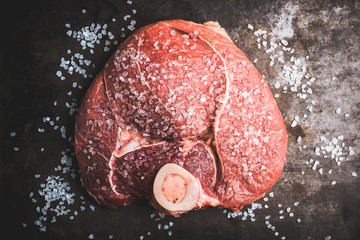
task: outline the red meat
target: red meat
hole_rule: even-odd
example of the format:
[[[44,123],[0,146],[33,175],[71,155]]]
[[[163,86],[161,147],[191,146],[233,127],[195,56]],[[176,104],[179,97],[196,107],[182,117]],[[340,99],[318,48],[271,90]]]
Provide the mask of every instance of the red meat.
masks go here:
[[[275,184],[281,173],[286,159],[287,137],[284,122],[269,88],[259,73],[247,58],[232,42],[224,30],[217,23],[209,22],[202,25],[180,20],[172,20],[157,23],[143,27],[127,38],[109,60],[104,69],[97,77],[85,96],[77,117],[75,133],[76,153],[80,168],[82,181],[90,194],[101,204],[110,207],[125,206],[138,197],[152,200],[154,206],[160,208],[152,196],[152,186],[156,175],[161,167],[169,163],[177,164],[188,171],[200,184],[200,197],[192,209],[218,205],[237,210],[263,196]]]

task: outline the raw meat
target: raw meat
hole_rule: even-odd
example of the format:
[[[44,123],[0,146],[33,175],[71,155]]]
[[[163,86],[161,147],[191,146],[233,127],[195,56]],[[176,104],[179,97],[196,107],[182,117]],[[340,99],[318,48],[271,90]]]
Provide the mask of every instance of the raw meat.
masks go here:
[[[80,168],[82,181],[90,194],[101,204],[112,208],[126,205],[138,198],[145,198],[151,201],[152,205],[163,212],[175,215],[189,210],[218,205],[237,210],[263,196],[275,184],[281,173],[286,159],[287,137],[284,122],[269,88],[259,73],[247,58],[232,42],[224,29],[214,22],[208,22],[202,25],[180,20],[170,20],[148,25],[138,30],[124,41],[110,59],[89,89],[81,105],[77,119],[75,133],[76,153]]]

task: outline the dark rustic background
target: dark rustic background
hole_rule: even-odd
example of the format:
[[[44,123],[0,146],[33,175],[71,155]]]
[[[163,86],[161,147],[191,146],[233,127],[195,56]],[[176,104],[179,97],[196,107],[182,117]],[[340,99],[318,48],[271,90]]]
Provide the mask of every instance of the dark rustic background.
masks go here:
[[[107,239],[112,236],[116,239],[173,239],[280,239],[284,236],[288,239],[360,239],[360,177],[360,80],[359,59],[360,5],[358,1],[246,1],[144,1],[97,0],[79,1],[68,0],[56,1],[35,0],[22,2],[12,1],[1,7],[0,82],[0,194],[1,217],[4,221],[1,225],[2,235],[12,239],[28,238],[34,239]],[[227,30],[234,41],[252,61],[257,58],[256,66],[265,77],[274,95],[279,94],[277,100],[287,126],[289,137],[288,160],[281,178],[271,191],[274,195],[257,201],[263,208],[254,210],[254,220],[240,216],[228,218],[223,209],[210,208],[185,214],[178,219],[151,217],[154,211],[145,201],[138,201],[127,207],[114,210],[99,207],[80,185],[72,140],[75,113],[71,116],[65,102],[79,104],[94,76],[100,71],[115,48],[114,40],[120,42],[132,32],[127,28],[130,20],[136,20],[135,29],[160,20],[175,18],[201,22],[215,19]],[[298,98],[295,93],[274,87],[277,81],[285,81],[278,77],[285,64],[291,64],[289,60],[269,66],[269,54],[257,48],[257,37],[252,33],[259,29],[266,30],[273,39],[285,38],[293,48],[295,57],[307,57],[307,72],[316,79],[312,87],[313,92],[306,101]],[[76,203],[66,207],[73,213],[57,217],[55,223],[49,223],[53,213],[48,211],[45,233],[33,222],[43,215],[35,209],[45,205],[44,199],[37,193],[48,176],[60,175],[70,185]],[[67,36],[67,22],[71,25],[70,29],[78,31],[92,23],[108,24],[107,30],[115,36],[110,42],[109,51],[104,51],[105,40],[96,46],[94,54],[82,49],[78,41]],[[340,135],[344,136],[345,145],[341,147],[343,160],[339,167],[332,158],[314,154],[316,147],[325,146],[318,138],[323,135],[329,140]],[[93,62],[85,69],[91,76],[87,78],[75,73],[71,76],[59,66],[62,57],[68,58],[78,52]],[[69,166],[76,174],[75,178],[54,170],[58,165],[64,166],[60,159],[65,155],[73,159]],[[45,117],[51,118],[60,129],[54,130]],[[290,127],[296,115],[301,117],[296,127]],[[66,77],[62,82],[56,74],[60,69]],[[60,126],[66,127],[66,138],[61,137]],[[74,81],[82,85],[81,89],[73,86]],[[319,162],[314,171],[312,159]],[[287,208],[291,208],[294,217],[290,217]],[[170,222],[174,224],[168,229],[163,228]],[[307,111],[310,104],[315,109],[311,112]],[[270,215],[270,228],[265,217]],[[318,172],[319,167],[323,168],[324,174]],[[246,206],[242,212],[251,212]],[[254,31],[248,28],[249,23],[254,27]],[[130,13],[131,19],[123,20]],[[79,210],[81,206],[87,207],[84,211]],[[95,211],[91,210],[91,205],[95,206]],[[309,116],[302,118],[305,113]]]

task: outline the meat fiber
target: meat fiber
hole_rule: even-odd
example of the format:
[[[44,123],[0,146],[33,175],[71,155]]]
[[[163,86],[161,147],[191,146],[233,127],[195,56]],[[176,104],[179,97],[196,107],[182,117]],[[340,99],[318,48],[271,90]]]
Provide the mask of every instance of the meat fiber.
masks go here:
[[[82,182],[88,191],[100,204],[113,208],[126,205],[139,198],[149,199],[154,207],[166,213],[176,214],[208,206],[221,206],[237,210],[263,196],[275,184],[281,173],[286,159],[287,137],[284,122],[269,88],[259,73],[247,58],[232,42],[224,29],[214,22],[208,22],[203,25],[181,20],[172,20],[152,24],[139,29],[122,43],[106,64],[103,70],[96,78],[84,98],[77,117],[75,132],[76,153],[81,173]],[[181,205],[176,205],[182,198],[189,203]],[[175,184],[179,188],[178,193],[170,187]]]

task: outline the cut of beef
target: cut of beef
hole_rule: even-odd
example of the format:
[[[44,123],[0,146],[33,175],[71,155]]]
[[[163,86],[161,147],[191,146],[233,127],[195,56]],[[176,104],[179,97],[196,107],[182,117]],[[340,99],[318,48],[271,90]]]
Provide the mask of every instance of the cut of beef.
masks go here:
[[[80,168],[82,181],[90,194],[101,204],[110,207],[125,206],[135,199],[144,198],[149,199],[152,205],[163,212],[175,215],[183,212],[208,206],[221,206],[237,210],[263,196],[278,179],[285,163],[287,138],[284,122],[268,86],[256,69],[240,50],[234,45],[225,31],[216,22],[208,22],[202,25],[180,20],[173,20],[156,23],[139,29],[122,43],[105,66],[104,70],[97,76],[82,102],[77,119],[75,133],[76,153]]]

